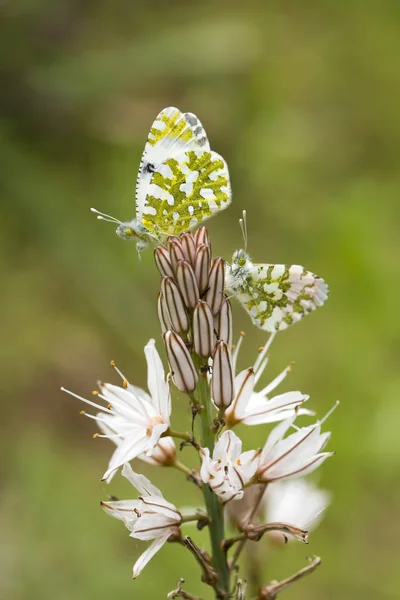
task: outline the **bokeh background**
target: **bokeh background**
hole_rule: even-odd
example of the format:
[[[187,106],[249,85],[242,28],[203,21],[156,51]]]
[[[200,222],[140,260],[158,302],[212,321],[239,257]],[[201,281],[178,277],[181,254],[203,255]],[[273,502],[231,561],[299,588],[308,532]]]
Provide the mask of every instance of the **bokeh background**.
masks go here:
[[[330,447],[338,452],[313,478],[333,493],[335,500],[308,547],[295,543],[273,553],[264,543],[265,582],[285,576],[304,565],[307,554],[319,554],[325,562],[318,572],[284,593],[286,599],[398,599],[399,580],[400,352],[399,194],[400,110],[400,4],[394,1],[216,2],[28,0],[3,1],[0,148],[2,157],[1,230],[1,329],[2,445],[0,567],[0,597],[15,600],[164,598],[181,575],[192,592],[211,598],[184,549],[170,545],[158,554],[135,583],[131,580],[132,564],[145,545],[129,538],[126,529],[100,511],[99,500],[111,494],[132,498],[130,487],[118,474],[109,488],[99,481],[113,446],[106,440],[92,440],[94,423],[79,416],[80,403],[59,391],[61,384],[88,396],[98,378],[118,382],[108,363],[112,358],[135,384],[146,386],[143,346],[153,336],[161,346],[156,314],[158,279],[150,250],[138,261],[134,245],[116,238],[112,226],[97,222],[88,210],[91,205],[126,220],[134,216],[133,193],[139,160],[151,122],[162,107],[172,105],[200,116],[213,146],[229,163],[234,194],[233,206],[209,223],[215,253],[228,258],[242,243],[238,220],[243,207],[249,212],[249,251],[256,261],[299,263],[326,277],[332,291],[327,306],[277,337],[265,382],[292,360],[297,365],[281,390],[300,389],[311,395],[310,406],[322,415],[338,398],[342,403],[326,425],[334,431]],[[146,474],[178,505],[200,503],[195,491],[174,471],[145,467]],[[235,331],[246,330],[244,366],[250,363],[266,336],[252,328],[244,312],[235,304]],[[185,428],[188,416],[185,400],[174,396],[174,425]],[[249,444],[262,444],[265,434],[263,427],[242,431]],[[189,448],[184,460],[194,459]]]

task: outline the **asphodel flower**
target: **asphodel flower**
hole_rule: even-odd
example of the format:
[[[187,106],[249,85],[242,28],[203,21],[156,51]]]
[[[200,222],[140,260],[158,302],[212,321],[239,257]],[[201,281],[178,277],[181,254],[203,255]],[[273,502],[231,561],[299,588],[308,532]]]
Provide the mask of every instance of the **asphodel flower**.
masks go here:
[[[290,524],[305,530],[310,531],[316,528],[322,519],[325,511],[331,501],[331,494],[326,490],[318,488],[315,484],[304,479],[298,479],[296,480],[280,481],[267,486],[266,492],[263,498],[265,518],[266,522],[281,522]]]
[[[133,568],[133,577],[136,578],[151,559],[170,537],[180,538],[180,532],[179,527],[182,521],[182,516],[173,504],[165,500],[161,492],[144,476],[134,472],[129,464],[124,464],[122,474],[140,493],[138,500],[106,501],[100,503],[104,510],[110,515],[122,521],[130,532],[130,536],[136,539],[148,541],[153,539],[152,543],[136,562]]]
[[[285,379],[291,368],[287,367],[267,385],[259,391],[255,391],[255,387],[262,375],[268,363],[268,351],[276,334],[271,334],[265,346],[261,349],[254,366],[239,372],[234,379],[235,396],[232,402],[225,412],[225,421],[230,428],[238,423],[243,423],[247,425],[254,425],[270,423],[279,421],[302,414],[315,414],[301,407],[309,396],[298,391],[292,391],[270,397],[271,392]],[[233,353],[232,358],[233,369],[236,370],[239,352],[243,338],[242,334]]]
[[[122,374],[118,371],[124,382],[122,387],[106,383],[99,383],[100,392],[95,395],[105,402],[104,406],[65,390],[70,394],[100,411],[95,415],[85,413],[85,415],[96,420],[104,433],[94,436],[108,438],[115,442],[117,447],[111,458],[107,469],[103,476],[108,482],[116,470],[125,463],[143,454],[151,455],[159,442],[161,437],[168,429],[170,424],[171,404],[169,385],[166,380],[163,365],[156,349],[154,340],[150,340],[145,347],[148,373],[148,387],[149,393],[129,383]]]
[[[258,481],[267,483],[291,477],[303,476],[313,471],[323,463],[326,459],[334,454],[333,452],[322,452],[330,437],[330,432],[321,433],[321,425],[326,418],[310,426],[298,428],[295,432],[284,438],[285,434],[293,424],[296,416],[287,419],[274,428],[270,434],[262,451],[257,472],[255,477]]]
[[[212,459],[210,456],[210,452],[208,448],[201,448],[202,462],[200,473],[202,481],[210,486],[214,493],[221,497],[224,502],[234,499],[240,499],[243,495],[243,489],[247,482],[249,482],[257,471],[260,454],[260,450],[252,450],[242,453],[242,442],[238,436],[232,431],[225,431],[220,437],[214,448]]]

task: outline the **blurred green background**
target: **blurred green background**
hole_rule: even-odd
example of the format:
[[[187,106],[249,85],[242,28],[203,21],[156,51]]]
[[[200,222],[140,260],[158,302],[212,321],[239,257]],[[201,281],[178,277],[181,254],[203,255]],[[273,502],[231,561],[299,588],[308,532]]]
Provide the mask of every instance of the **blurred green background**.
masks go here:
[[[83,406],[58,390],[61,385],[88,396],[98,378],[118,382],[108,363],[113,358],[134,384],[146,386],[143,346],[153,336],[161,347],[155,301],[159,282],[150,251],[137,258],[134,244],[116,238],[112,226],[97,222],[88,210],[92,206],[126,220],[134,216],[133,193],[139,160],[151,122],[165,105],[196,113],[205,125],[212,145],[229,163],[234,194],[232,207],[208,223],[215,253],[228,258],[242,243],[238,220],[243,208],[248,209],[249,250],[255,261],[301,263],[327,279],[332,293],[327,306],[277,337],[265,382],[292,360],[297,367],[279,390],[299,389],[312,395],[308,405],[322,415],[339,398],[342,404],[326,424],[334,431],[329,448],[338,451],[314,477],[336,497],[308,547],[295,543],[265,558],[265,581],[285,576],[304,565],[307,553],[323,557],[323,567],[282,596],[288,599],[398,599],[400,551],[399,484],[400,352],[399,296],[400,4],[394,1],[216,2],[29,0],[3,1],[0,149],[2,155],[1,234],[2,318],[1,375],[3,415],[0,562],[0,597],[15,600],[164,598],[182,575],[190,591],[211,598],[185,550],[172,544],[163,549],[134,583],[131,579],[131,566],[146,544],[130,539],[121,524],[106,516],[97,503],[109,493],[132,498],[132,489],[118,474],[109,488],[99,481],[113,448],[109,441],[92,439],[94,424],[78,415]],[[178,473],[146,466],[144,470],[176,505],[200,504],[200,498]],[[242,366],[250,364],[266,336],[252,328],[245,313],[235,304],[235,331],[247,330]],[[184,399],[174,398],[174,426],[187,428],[188,413]],[[264,428],[249,428],[242,433],[251,446],[264,442]],[[190,463],[193,451],[186,449],[182,457]]]

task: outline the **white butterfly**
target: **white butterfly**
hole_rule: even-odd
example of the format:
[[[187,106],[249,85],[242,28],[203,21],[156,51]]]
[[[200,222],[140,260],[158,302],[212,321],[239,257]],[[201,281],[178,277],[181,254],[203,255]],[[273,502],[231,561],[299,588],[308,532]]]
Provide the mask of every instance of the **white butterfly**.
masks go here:
[[[232,265],[226,264],[225,283],[226,290],[234,295],[249,314],[254,324],[261,329],[272,332],[282,330],[301,319],[306,315],[325,303],[328,296],[328,287],[325,281],[313,273],[298,265],[268,264],[254,264],[247,253],[243,250],[238,250],[233,254]],[[246,244],[248,239],[245,218],[240,220]]]
[[[177,108],[169,107],[160,112],[151,128],[141,161],[136,184],[136,218],[128,222],[123,222],[92,209],[102,219],[118,224],[117,234],[124,239],[137,238],[139,250],[145,248],[151,240],[158,242],[163,240],[169,235],[178,235],[203,222],[215,213],[227,207],[231,200],[231,193],[228,169],[225,161],[220,155],[211,150],[204,128],[198,118],[193,113],[181,113]]]

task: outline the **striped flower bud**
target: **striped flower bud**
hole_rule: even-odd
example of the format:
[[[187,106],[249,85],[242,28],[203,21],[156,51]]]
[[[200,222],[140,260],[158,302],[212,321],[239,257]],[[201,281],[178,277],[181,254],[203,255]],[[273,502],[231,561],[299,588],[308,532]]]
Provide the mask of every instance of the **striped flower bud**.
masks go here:
[[[158,304],[157,302],[158,317],[160,322],[162,333],[163,334],[169,329],[171,329],[172,325],[170,321],[168,310],[163,294],[160,292],[158,295]]]
[[[205,298],[212,311],[213,315],[216,315],[220,310],[224,297],[224,289],[225,267],[224,260],[219,257],[214,260],[214,262],[210,272],[207,293]]]
[[[200,296],[196,278],[193,270],[188,261],[179,261],[176,270],[176,279],[184,301],[187,307],[193,310]]]
[[[203,294],[207,290],[210,270],[211,262],[211,251],[209,246],[203,244],[198,247],[196,255],[195,264],[194,270],[200,293]]]
[[[221,308],[219,312],[215,318],[215,322],[218,339],[224,341],[230,349],[232,345],[232,312],[231,305],[227,297],[225,297],[222,303]]]
[[[211,384],[211,392],[214,403],[219,409],[229,407],[234,397],[234,382],[233,373],[229,349],[226,343],[222,341],[219,341],[216,346],[214,354],[213,361]]]
[[[181,392],[190,393],[194,391],[196,387],[198,378],[192,359],[183,340],[174,332],[170,330],[164,334],[164,340],[166,347],[167,356],[173,381],[176,386]]]
[[[161,284],[161,292],[165,300],[170,322],[173,330],[179,333],[188,332],[190,325],[189,320],[182,297],[177,284],[171,277],[164,277]]]
[[[196,251],[196,247],[193,236],[190,232],[185,232],[181,237],[181,244],[186,258],[190,263],[192,267],[194,267],[195,261]]]
[[[213,352],[215,344],[215,337],[213,327],[213,316],[210,308],[207,303],[203,301],[199,301],[196,306],[193,316],[193,339],[195,352],[200,356],[205,358],[211,356]]]
[[[211,246],[210,245],[210,241],[206,227],[202,226],[195,232],[194,237],[194,241],[197,247],[198,247],[203,244]]]
[[[177,264],[180,260],[185,260],[186,258],[180,239],[174,236],[170,236],[168,240],[168,247],[171,260],[172,267],[175,272]]]
[[[170,256],[168,251],[165,247],[159,246],[154,249],[154,256],[156,265],[159,272],[162,277],[173,277],[174,275],[170,258]]]

